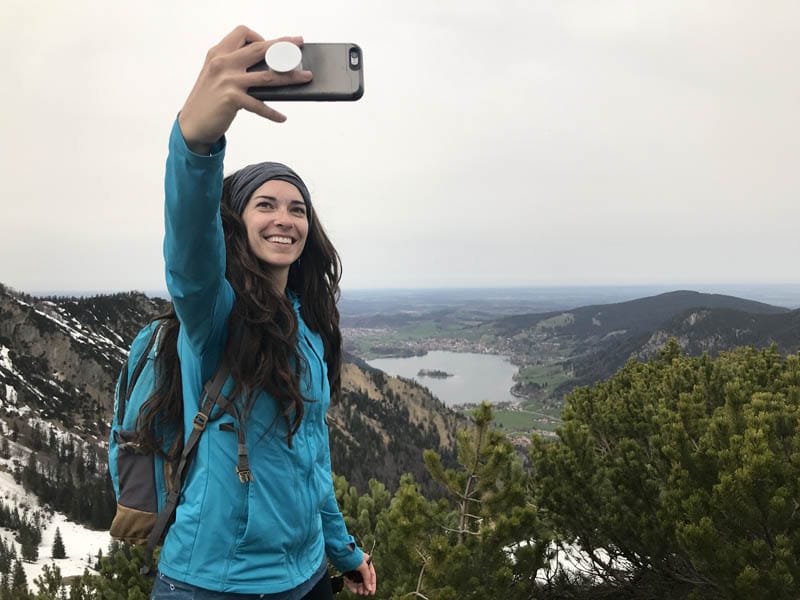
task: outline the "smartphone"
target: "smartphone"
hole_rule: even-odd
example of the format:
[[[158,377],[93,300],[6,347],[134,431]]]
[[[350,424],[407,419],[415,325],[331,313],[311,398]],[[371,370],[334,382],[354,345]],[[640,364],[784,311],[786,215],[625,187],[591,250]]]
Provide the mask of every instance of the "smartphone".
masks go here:
[[[363,55],[360,47],[352,43],[306,43],[301,47],[302,57],[302,69],[313,71],[313,80],[305,84],[270,87],[252,87],[247,90],[249,94],[260,100],[267,101],[354,101],[360,99],[364,92],[363,65]],[[268,70],[267,63],[263,60],[247,69],[248,71]]]

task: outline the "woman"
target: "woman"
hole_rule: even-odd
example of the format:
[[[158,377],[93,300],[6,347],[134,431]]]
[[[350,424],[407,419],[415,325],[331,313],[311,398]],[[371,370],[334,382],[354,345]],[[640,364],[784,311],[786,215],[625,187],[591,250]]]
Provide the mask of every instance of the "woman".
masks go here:
[[[247,94],[248,87],[304,83],[313,76],[305,70],[280,75],[269,71],[249,73],[245,70],[260,59],[272,42],[240,26],[209,51],[203,68],[172,130],[166,171],[165,234],[164,249],[167,283],[180,325],[177,342],[184,401],[184,431],[191,431],[202,387],[224,359],[232,372],[223,394],[235,401],[237,420],[225,413],[206,427],[184,485],[182,497],[162,549],[152,598],[262,598],[288,600],[333,598],[326,570],[328,559],[342,572],[358,572],[345,580],[351,592],[373,596],[377,584],[373,565],[347,532],[333,492],[325,414],[331,399],[340,393],[341,339],[335,302],[338,293],[339,259],[313,211],[308,190],[298,175],[279,162],[252,165],[223,180],[224,135],[240,108],[280,123],[285,117]],[[301,45],[302,38],[283,38]]]

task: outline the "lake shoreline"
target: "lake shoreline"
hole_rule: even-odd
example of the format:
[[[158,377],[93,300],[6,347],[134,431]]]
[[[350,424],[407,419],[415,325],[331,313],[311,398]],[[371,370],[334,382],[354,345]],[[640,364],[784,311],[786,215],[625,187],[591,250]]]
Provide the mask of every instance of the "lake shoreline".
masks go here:
[[[467,404],[479,405],[483,400],[493,404],[519,404],[520,399],[512,393],[518,368],[508,356],[486,352],[461,352],[450,350],[432,350],[421,356],[394,358],[382,358],[366,360],[369,365],[385,372],[390,375],[410,379],[429,390],[449,408],[458,409]],[[427,377],[419,375],[420,371],[448,373],[448,377]]]

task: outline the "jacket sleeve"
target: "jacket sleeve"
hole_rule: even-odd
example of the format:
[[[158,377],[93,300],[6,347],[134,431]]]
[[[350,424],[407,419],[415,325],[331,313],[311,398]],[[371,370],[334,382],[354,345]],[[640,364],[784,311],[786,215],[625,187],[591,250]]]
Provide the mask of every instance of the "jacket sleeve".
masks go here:
[[[325,541],[326,554],[334,566],[342,573],[354,570],[360,565],[364,557],[362,550],[358,548],[352,535],[348,533],[344,520],[336,499],[331,472],[330,452],[329,448],[328,429],[324,423],[326,477],[322,484],[327,486],[328,494],[320,510]]]
[[[225,277],[225,248],[219,209],[223,180],[224,138],[214,144],[208,157],[194,153],[187,147],[176,118],[170,136],[165,181],[165,235],[163,247],[167,286],[185,336],[196,355],[203,356],[213,339],[222,335],[233,301],[233,292]],[[216,365],[209,365],[212,372]]]

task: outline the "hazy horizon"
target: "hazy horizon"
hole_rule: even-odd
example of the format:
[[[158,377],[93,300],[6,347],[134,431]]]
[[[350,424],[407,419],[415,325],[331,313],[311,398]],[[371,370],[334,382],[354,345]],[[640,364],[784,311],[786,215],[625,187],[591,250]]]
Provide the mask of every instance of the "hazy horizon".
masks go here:
[[[703,284],[685,282],[675,284],[597,285],[589,284],[526,286],[440,287],[394,288],[342,288],[342,299],[354,301],[370,300],[366,296],[376,296],[380,299],[406,300],[410,303],[431,301],[431,296],[436,296],[440,302],[451,303],[478,299],[508,301],[552,297],[557,295],[568,296],[570,292],[587,299],[595,299],[600,303],[611,303],[674,291],[687,290],[701,293],[730,295],[793,309],[800,308],[800,283],[751,283]],[[97,295],[133,292],[140,292],[150,297],[169,299],[166,290],[109,289],[87,290],[69,290],[47,289],[31,291],[8,286],[15,291],[37,297],[57,296],[76,297],[89,297]]]

